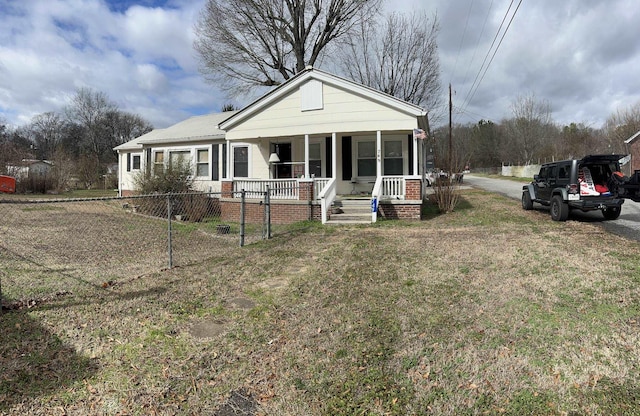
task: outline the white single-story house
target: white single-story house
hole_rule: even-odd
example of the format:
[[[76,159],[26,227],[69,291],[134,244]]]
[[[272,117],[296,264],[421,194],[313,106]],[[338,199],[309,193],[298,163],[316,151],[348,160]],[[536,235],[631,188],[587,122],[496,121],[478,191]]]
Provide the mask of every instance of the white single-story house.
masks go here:
[[[267,184],[272,191],[272,219],[284,218],[295,221],[304,219],[330,219],[332,201],[341,195],[369,195],[372,208],[372,222],[378,216],[419,219],[422,200],[421,161],[421,139],[413,131],[424,128],[427,113],[424,109],[379,91],[314,68],[307,68],[285,83],[238,111],[193,117],[165,129],[157,129],[115,148],[119,155],[119,192],[123,197],[134,193],[133,175],[155,164],[166,164],[177,158],[187,158],[194,167],[194,182],[198,190],[209,192],[265,191]],[[284,207],[280,216],[275,204]]]
[[[53,164],[51,161],[46,160],[24,159],[18,165],[7,165],[6,170],[10,175],[18,179],[22,179],[35,176],[44,176],[48,174],[52,168]]]

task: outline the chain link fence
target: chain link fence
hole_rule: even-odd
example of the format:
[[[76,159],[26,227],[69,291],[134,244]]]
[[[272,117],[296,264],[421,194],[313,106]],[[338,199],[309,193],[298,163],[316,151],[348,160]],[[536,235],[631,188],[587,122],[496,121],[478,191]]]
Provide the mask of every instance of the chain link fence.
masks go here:
[[[61,296],[78,285],[107,286],[119,281],[159,271],[163,269],[197,263],[243,245],[270,238],[269,199],[266,193],[253,193],[249,195],[245,191],[226,194],[218,193],[196,193],[149,195],[126,197],[75,199],[15,199],[16,195],[0,200],[0,291],[5,307],[9,304],[8,299],[30,299],[34,302],[44,297]]]

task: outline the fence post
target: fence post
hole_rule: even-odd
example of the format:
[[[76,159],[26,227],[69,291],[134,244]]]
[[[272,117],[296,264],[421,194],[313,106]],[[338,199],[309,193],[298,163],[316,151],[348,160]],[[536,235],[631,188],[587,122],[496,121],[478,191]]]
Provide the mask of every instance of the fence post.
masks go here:
[[[266,228],[267,232],[266,233],[267,239],[271,239],[271,222],[270,201],[270,186],[268,185],[266,186],[265,201],[265,214]]]
[[[172,267],[172,220],[171,222],[172,212],[171,199],[169,194],[167,194],[167,198],[168,232],[168,266],[170,270]]]
[[[245,189],[242,189],[241,192],[240,218],[240,247],[244,247],[245,229],[245,209],[246,197],[246,193]]]

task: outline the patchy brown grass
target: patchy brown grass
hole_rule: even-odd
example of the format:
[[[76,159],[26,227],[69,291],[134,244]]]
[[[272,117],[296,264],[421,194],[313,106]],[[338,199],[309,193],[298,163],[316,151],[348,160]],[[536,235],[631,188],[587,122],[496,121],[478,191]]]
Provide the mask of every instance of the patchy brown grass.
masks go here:
[[[634,414],[640,403],[639,367],[640,363],[640,245],[606,233],[597,224],[577,222],[555,223],[542,213],[521,211],[519,203],[478,191],[464,191],[457,211],[418,223],[384,221],[375,226],[327,228],[313,226],[277,235],[274,239],[242,248],[228,244],[204,263],[143,275],[114,266],[111,285],[99,285],[105,279],[88,260],[83,280],[69,278],[37,292],[47,300],[30,309],[4,312],[0,326],[3,339],[0,350],[0,413],[11,414],[226,414],[239,407],[251,414],[277,415],[428,414]],[[29,285],[37,287],[47,280],[45,263],[58,261],[43,254],[37,266],[5,249],[1,252],[0,275],[5,295],[17,300]]]

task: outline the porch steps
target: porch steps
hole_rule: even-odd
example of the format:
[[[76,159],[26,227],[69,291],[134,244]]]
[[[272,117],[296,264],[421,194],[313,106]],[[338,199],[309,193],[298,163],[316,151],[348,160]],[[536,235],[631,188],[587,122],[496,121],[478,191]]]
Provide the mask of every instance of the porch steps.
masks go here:
[[[334,201],[332,207],[332,212],[328,221],[327,224],[367,224],[371,223],[371,210],[370,199],[366,198],[356,198],[342,197],[338,196]]]

